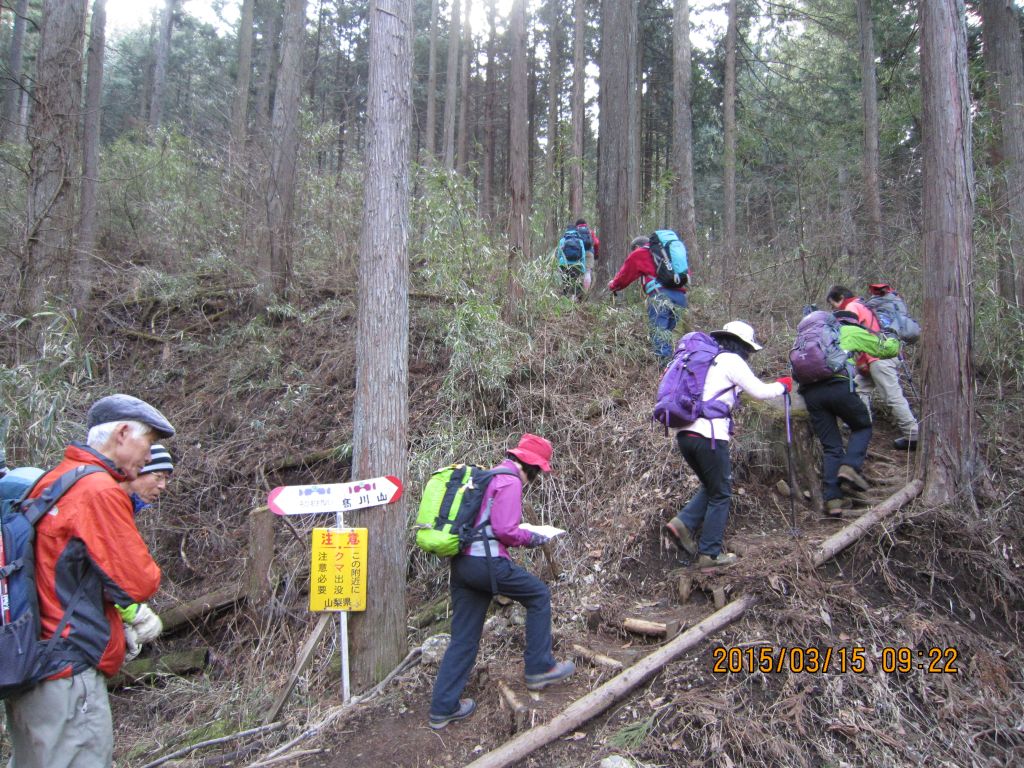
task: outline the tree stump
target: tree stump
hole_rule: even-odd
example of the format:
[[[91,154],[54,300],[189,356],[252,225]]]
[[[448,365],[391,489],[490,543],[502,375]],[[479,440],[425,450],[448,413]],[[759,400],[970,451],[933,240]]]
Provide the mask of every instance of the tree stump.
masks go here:
[[[739,428],[735,437],[734,459],[735,469],[741,476],[757,480],[774,487],[780,479],[790,486],[789,474],[785,409],[782,397],[765,401],[744,400],[742,409],[738,413]],[[821,487],[821,448],[810,424],[803,398],[795,391],[791,396],[790,432],[794,487],[789,489],[799,503],[817,512],[823,508]]]

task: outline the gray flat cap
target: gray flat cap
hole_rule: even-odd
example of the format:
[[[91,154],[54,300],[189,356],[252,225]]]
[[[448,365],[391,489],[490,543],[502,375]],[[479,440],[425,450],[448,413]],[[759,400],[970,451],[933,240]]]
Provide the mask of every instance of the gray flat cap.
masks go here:
[[[172,437],[175,433],[174,428],[159,410],[142,400],[126,394],[115,394],[98,399],[90,408],[87,415],[87,428],[90,429],[96,425],[119,421],[138,421],[150,427],[162,438]]]

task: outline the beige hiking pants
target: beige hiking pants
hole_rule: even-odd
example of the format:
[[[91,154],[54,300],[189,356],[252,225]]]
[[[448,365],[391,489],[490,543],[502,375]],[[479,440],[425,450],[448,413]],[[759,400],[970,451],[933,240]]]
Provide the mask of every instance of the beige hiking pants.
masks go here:
[[[870,364],[870,376],[856,375],[856,385],[858,393],[870,413],[872,393],[877,389],[881,394],[903,436],[909,439],[916,440],[918,436],[918,423],[913,414],[901,387],[899,379],[899,363],[898,358],[876,360]]]
[[[113,740],[112,719],[104,676],[94,669],[89,669],[70,678],[45,681],[21,695],[5,700],[8,728],[12,745],[12,756],[7,768],[110,768],[113,761]]]

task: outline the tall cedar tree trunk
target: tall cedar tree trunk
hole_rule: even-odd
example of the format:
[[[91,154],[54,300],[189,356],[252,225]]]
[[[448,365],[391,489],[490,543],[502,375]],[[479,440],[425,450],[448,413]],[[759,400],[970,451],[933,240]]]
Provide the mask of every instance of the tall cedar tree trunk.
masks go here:
[[[737,28],[737,0],[728,0],[728,21],[726,37],[726,56],[723,104],[723,127],[724,137],[723,160],[724,178],[723,182],[724,236],[724,250],[722,264],[722,281],[728,283],[727,277],[732,274],[738,266],[736,220],[736,150],[737,130],[735,112],[737,87],[736,70]]]
[[[999,242],[998,293],[1007,306],[1024,306],[1024,63],[1022,53],[1019,12],[1005,0],[982,0],[984,59],[989,74],[992,111],[996,118],[996,129],[990,144],[990,158],[997,180],[995,200],[996,218],[1006,239]]]
[[[257,91],[257,105],[261,128],[264,133],[270,122],[274,97],[274,79],[276,75],[277,49],[280,30],[281,9],[280,0],[259,0],[258,10],[260,14],[262,31],[260,64],[261,76]]]
[[[266,198],[267,222],[267,248],[261,282],[269,286],[274,296],[284,298],[290,285],[293,271],[292,235],[299,135],[299,108],[302,79],[302,50],[304,41],[306,0],[286,0],[283,19],[281,53],[271,126],[271,159]]]
[[[577,216],[583,215],[584,198],[583,189],[584,178],[583,169],[583,154],[585,107],[584,85],[585,81],[585,29],[586,9],[585,0],[574,0],[573,72],[571,118],[572,142],[570,164],[569,208],[572,215]]]
[[[377,0],[371,5],[365,178],[360,260],[352,473],[355,479],[393,474],[404,480],[407,476],[409,315],[408,278],[410,129],[412,113],[412,0]],[[374,575],[373,589],[368,591],[366,612],[352,616],[353,686],[364,690],[379,681],[405,657],[407,632],[406,600],[407,522],[404,496],[399,502],[359,514],[354,520],[369,530],[369,559]],[[374,258],[382,242],[389,242],[393,258]]]
[[[976,509],[973,483],[979,472],[974,400],[975,374],[972,354],[973,316],[973,252],[972,229],[974,193],[964,0],[932,0],[920,4],[923,142],[922,147],[923,264],[925,276],[923,326],[929,331],[923,343],[922,442],[919,465],[926,470],[922,499],[928,504],[955,504],[970,509]]]
[[[865,226],[863,241],[863,251],[855,262],[857,266],[856,272],[862,281],[882,276],[875,274],[880,265],[883,251],[879,168],[880,164],[879,145],[879,120],[871,0],[857,0],[857,13],[860,43],[861,88],[863,119],[863,149],[862,168]]]
[[[36,59],[37,70],[29,136],[31,147],[26,215],[26,243],[19,255],[19,292],[14,309],[17,314],[27,316],[41,308],[45,298],[68,296],[75,222],[75,194],[79,166],[80,136],[79,127],[84,35],[87,6],[86,0],[44,0],[39,50]]]
[[[443,117],[443,157],[444,167],[449,170],[454,169],[455,161],[455,140],[458,60],[460,25],[460,0],[452,0],[451,19],[447,41],[448,47],[446,77],[446,94]]]
[[[472,42],[470,20],[470,0],[465,0],[464,19],[462,26],[462,48],[460,58],[460,90],[458,120],[458,135],[456,155],[456,169],[461,174],[465,174],[468,160],[468,135],[469,129],[467,116],[469,108],[470,64]]]
[[[481,185],[481,212],[485,221],[491,222],[495,216],[493,200],[494,180],[494,163],[496,120],[495,113],[497,101],[497,67],[496,63],[497,47],[496,8],[495,0],[488,0],[488,35],[487,50],[485,106],[483,118],[484,122],[484,150]]]
[[[83,124],[83,151],[81,193],[81,207],[76,247],[75,268],[72,275],[73,305],[83,311],[87,304],[91,291],[93,270],[91,264],[96,237],[97,201],[99,177],[99,153],[105,42],[106,0],[94,0],[88,48],[88,65]]]
[[[7,62],[8,70],[3,93],[2,114],[0,114],[0,141],[14,142],[22,135],[19,110],[23,83],[22,71],[23,51],[28,0],[17,0],[17,4],[14,8],[14,20]]]
[[[634,219],[637,203],[636,177],[631,149],[630,135],[638,132],[632,107],[635,102],[635,81],[637,29],[637,6],[630,0],[602,0],[600,57],[598,191],[597,199],[603,258],[597,261],[595,279],[599,285],[605,286],[611,278],[612,271],[628,252],[632,234],[629,228]]]
[[[673,33],[673,134],[672,139],[675,186],[675,217],[683,240],[689,252],[691,263],[697,259],[697,239],[695,215],[695,193],[692,148],[693,139],[691,93],[691,77],[692,71],[689,12],[689,0],[676,0]]]
[[[559,220],[562,216],[560,201],[562,200],[556,176],[556,159],[559,153],[559,105],[561,89],[561,49],[560,0],[548,0],[549,17],[548,86],[547,148],[545,155],[545,181],[548,191],[547,197],[550,207],[545,223],[545,243],[551,243],[556,239],[559,228]],[[569,211],[574,220],[580,214],[576,211]]]
[[[174,17],[181,0],[167,0],[160,22],[160,32],[157,43],[153,74],[153,83],[149,115],[149,126],[152,130],[160,127],[162,120],[167,67],[170,51]]]
[[[428,161],[436,160],[436,144],[437,120],[436,116],[437,90],[437,51],[439,16],[439,0],[431,0],[431,9],[429,39],[428,74],[425,137],[425,147]]]
[[[504,308],[504,317],[509,323],[514,321],[522,304],[524,291],[518,277],[520,270],[531,257],[529,217],[530,211],[529,183],[528,130],[528,102],[526,0],[513,0],[510,19],[510,44],[511,48],[509,117],[510,129],[509,156],[509,246],[509,287]]]
[[[238,36],[238,68],[236,78],[236,87],[231,114],[231,140],[230,151],[232,158],[238,158],[243,153],[246,139],[249,95],[252,70],[254,0],[242,0],[241,15]]]

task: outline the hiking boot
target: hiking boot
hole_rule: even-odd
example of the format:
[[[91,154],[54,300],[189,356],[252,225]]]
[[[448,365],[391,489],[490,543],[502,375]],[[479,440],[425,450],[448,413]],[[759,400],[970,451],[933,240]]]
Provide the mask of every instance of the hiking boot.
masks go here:
[[[865,491],[869,490],[871,486],[864,478],[864,477],[851,466],[847,465],[841,465],[837,473],[839,480],[845,480],[860,490]]]
[[[893,444],[896,449],[901,450],[916,451],[918,442],[917,438],[900,437],[900,438],[895,439]]]
[[[696,568],[701,569],[707,568],[726,567],[730,566],[736,563],[738,559],[737,554],[722,552],[715,558],[705,554],[700,554],[695,563]]]
[[[690,529],[678,518],[674,518],[665,523],[665,528],[668,532],[673,543],[685,551],[692,557],[697,554],[697,544]]]
[[[841,517],[845,509],[845,499],[841,498],[834,498],[826,501],[825,504],[824,514],[830,517]]]
[[[536,674],[529,674],[525,675],[526,686],[528,690],[534,691],[538,691],[548,686],[559,682],[567,678],[573,674],[575,670],[575,666],[574,662],[566,660],[558,663],[547,672]]]
[[[458,710],[453,713],[443,716],[439,716],[431,714],[429,717],[429,727],[435,730],[439,730],[444,728],[450,723],[470,717],[475,711],[477,707],[475,702],[472,698],[460,699]]]

